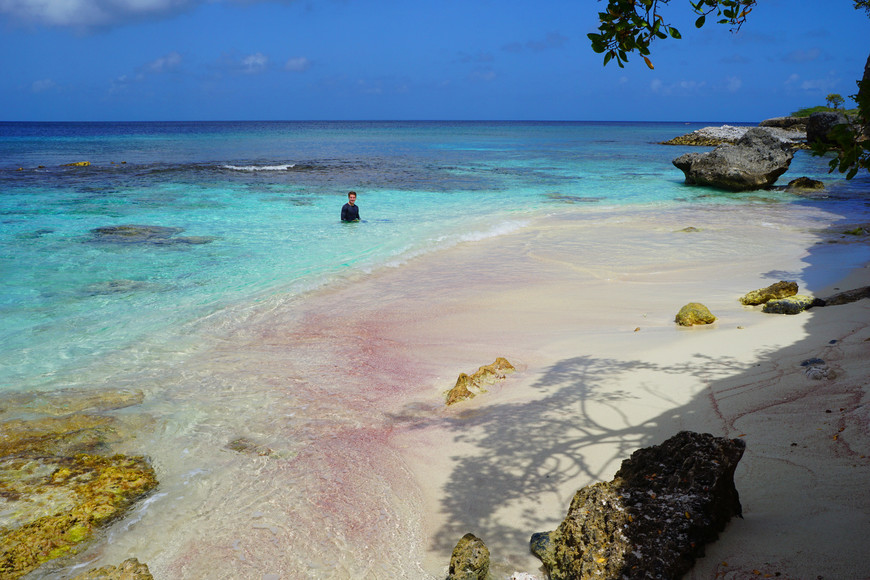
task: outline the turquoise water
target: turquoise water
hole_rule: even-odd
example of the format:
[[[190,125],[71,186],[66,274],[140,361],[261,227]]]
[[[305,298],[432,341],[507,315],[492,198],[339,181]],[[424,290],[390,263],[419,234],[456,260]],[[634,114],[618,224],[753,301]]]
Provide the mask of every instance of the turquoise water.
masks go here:
[[[658,207],[689,202],[739,205],[791,202],[793,197],[774,192],[733,195],[686,187],[670,160],[688,149],[655,144],[707,124],[674,123],[376,123],[255,122],[249,123],[0,123],[0,307],[3,323],[0,333],[0,389],[32,389],[62,381],[63,375],[156,333],[182,332],[185,325],[235,305],[280,294],[295,295],[359,272],[391,264],[460,242],[510,231],[541,214],[571,211],[590,205]],[[180,228],[175,236],[143,243],[102,242],[92,229],[131,224]],[[782,181],[802,174],[832,182],[834,196],[865,186],[827,175],[825,161],[801,152]],[[343,224],[337,219],[348,190],[358,191],[363,223]],[[65,167],[65,163],[89,161],[88,167]],[[205,238],[196,243],[183,243],[187,236]]]

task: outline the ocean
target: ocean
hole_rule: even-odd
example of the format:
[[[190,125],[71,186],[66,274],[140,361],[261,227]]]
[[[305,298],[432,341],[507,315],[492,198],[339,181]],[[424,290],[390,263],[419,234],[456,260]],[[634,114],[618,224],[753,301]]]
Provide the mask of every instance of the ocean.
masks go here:
[[[462,244],[496,239],[537,221],[593,212],[657,214],[685,207],[711,207],[749,217],[757,207],[811,206],[845,215],[867,216],[867,178],[848,181],[827,171],[827,161],[801,150],[780,183],[802,175],[827,182],[825,195],[797,197],[779,190],[734,194],[687,186],[670,160],[693,148],[664,146],[657,143],[713,123],[519,122],[171,122],[163,123],[0,123],[0,393],[121,388],[143,390],[147,399],[129,451],[153,455],[162,488],[77,565],[139,545],[129,526],[147,527],[148,515],[159,511],[167,531],[215,527],[214,545],[230,546],[218,557],[185,536],[184,556],[162,565],[180,577],[241,578],[414,577],[416,567],[359,557],[365,550],[329,528],[329,518],[298,507],[316,501],[305,493],[317,488],[317,472],[294,473],[291,464],[325,436],[359,420],[344,397],[305,397],[267,374],[253,378],[257,358],[244,360],[232,348],[261,336],[264,312],[289,320],[306,298]],[[314,385],[335,370],[328,336],[312,337],[299,352],[257,353],[285,357],[296,385]],[[292,543],[294,555],[267,572],[248,555],[230,533],[240,512],[274,545],[262,558],[267,561]],[[233,470],[258,471],[257,481],[227,514],[209,516],[202,508],[217,498],[232,505]],[[224,445],[239,436],[269,450],[253,465],[239,466]],[[269,521],[267,505],[278,486],[293,499],[281,499],[300,520],[286,529]],[[362,221],[341,224],[338,213],[350,190],[357,191]],[[416,533],[395,514],[384,512],[381,524],[399,535]],[[208,561],[221,572],[203,576]],[[323,537],[338,538],[323,550]],[[62,574],[63,566],[40,574]]]

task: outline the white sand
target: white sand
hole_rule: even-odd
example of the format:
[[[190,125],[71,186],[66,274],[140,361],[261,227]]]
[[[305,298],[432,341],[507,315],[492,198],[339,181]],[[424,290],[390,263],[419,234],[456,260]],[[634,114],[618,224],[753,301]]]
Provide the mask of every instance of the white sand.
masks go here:
[[[209,320],[195,332],[214,344],[175,366],[130,378],[136,385],[153,384],[144,407],[160,427],[143,442],[157,465],[161,486],[146,508],[114,527],[108,540],[79,557],[83,567],[115,564],[134,554],[159,578],[444,578],[453,545],[468,531],[479,535],[491,549],[495,578],[508,578],[513,570],[540,573],[527,544],[531,533],[556,528],[577,488],[609,478],[634,449],[659,443],[683,428],[746,439],[747,449],[736,476],[746,519],[733,521],[689,577],[754,578],[754,571],[790,578],[870,578],[868,466],[868,301],[791,316],[767,315],[738,303],[740,295],[782,279],[798,280],[803,294],[830,295],[830,285],[855,270],[843,289],[869,284],[867,245],[824,244],[816,231],[840,218],[811,207],[761,204],[751,207],[698,206],[653,212],[592,208],[537,223],[510,235],[465,244],[351,280],[301,300],[263,303],[249,320]],[[445,408],[444,396],[460,372],[471,372],[499,356],[507,357],[519,371],[472,400]],[[712,327],[681,329],[672,322],[681,305],[700,300],[720,318]],[[822,380],[807,379],[801,361],[821,357],[837,376]],[[242,435],[270,452],[264,456],[227,451],[226,443]]]
[[[690,577],[711,578],[717,574],[780,573],[789,578],[858,578],[870,575],[866,552],[870,535],[867,410],[861,407],[866,391],[870,304],[865,302],[792,316],[767,315],[737,303],[741,294],[781,279],[798,279],[802,293],[832,294],[824,285],[849,271],[849,259],[827,264],[833,250],[851,259],[866,258],[866,250],[814,245],[819,239],[808,229],[826,219],[811,212],[767,205],[751,222],[722,208],[664,212],[654,219],[600,213],[542,224],[511,236],[462,247],[354,285],[352,303],[363,307],[355,323],[366,328],[367,337],[420,379],[419,389],[398,413],[410,428],[397,432],[394,439],[416,476],[424,501],[425,570],[437,578],[444,573],[453,545],[467,531],[482,537],[491,550],[496,573],[506,578],[513,569],[538,573],[539,562],[527,552],[530,534],[557,527],[576,488],[612,477],[622,460],[638,447],[659,443],[682,428],[746,439],[748,448],[736,475],[746,518],[732,523]],[[444,409],[440,404],[459,372],[470,372],[505,355],[520,371],[473,400]],[[676,328],[674,313],[688,301],[702,301],[720,318],[712,328]],[[808,379],[800,362],[815,357],[824,359],[837,377],[819,381]],[[867,269],[860,269],[842,289],[870,284]],[[686,225],[700,232],[680,232]]]

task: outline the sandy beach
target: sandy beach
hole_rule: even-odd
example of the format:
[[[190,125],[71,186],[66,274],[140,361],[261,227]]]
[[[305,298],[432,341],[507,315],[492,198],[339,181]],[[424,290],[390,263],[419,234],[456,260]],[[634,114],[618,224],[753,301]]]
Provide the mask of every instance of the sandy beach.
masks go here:
[[[793,316],[767,315],[737,303],[739,295],[780,278],[801,280],[801,291],[823,296],[870,283],[870,271],[860,266],[844,281],[828,283],[843,274],[852,248],[831,245],[789,218],[789,208],[762,207],[757,223],[732,223],[721,207],[671,213],[643,223],[600,215],[553,222],[489,244],[463,247],[428,260],[421,273],[404,270],[353,286],[354,304],[365,304],[355,330],[377,359],[401,360],[406,376],[418,378],[420,389],[400,411],[396,442],[422,490],[426,552],[425,569],[437,577],[457,539],[469,530],[487,541],[496,571],[507,577],[513,569],[539,573],[526,547],[531,532],[556,528],[577,488],[611,478],[621,461],[637,448],[658,443],[682,428],[746,439],[747,451],[736,476],[746,519],[733,522],[689,577],[751,577],[756,571],[792,578],[861,578],[870,575],[866,560],[870,500],[861,491],[868,482],[866,387],[869,321],[867,301]],[[459,372],[469,372],[504,355],[521,370],[483,395],[445,410],[440,402]],[[680,329],[673,324],[673,315],[683,303],[702,300],[720,318],[713,328]],[[417,308],[396,308],[390,300],[365,303],[386,288],[412,288]],[[812,380],[800,362],[812,358],[824,359],[832,378]],[[680,231],[690,225],[699,232]]]
[[[863,490],[868,482],[867,356],[870,333],[867,302],[817,309],[795,316],[770,315],[737,302],[742,294],[781,279],[798,280],[802,292],[821,297],[870,283],[866,246],[840,234],[851,222],[809,207],[759,204],[752,219],[719,206],[630,214],[604,211],[582,212],[537,223],[515,234],[460,246],[353,282],[309,301],[293,336],[328,336],[336,358],[330,362],[353,378],[367,407],[378,427],[357,431],[340,442],[343,457],[365,457],[399,493],[398,504],[405,517],[419,518],[423,572],[431,578],[444,577],[453,545],[465,532],[474,532],[490,546],[496,578],[520,570],[543,576],[527,545],[531,533],[557,527],[578,487],[611,478],[622,460],[637,448],[659,443],[683,428],[747,440],[747,451],[736,473],[745,519],[733,521],[688,577],[870,578],[865,556],[870,529],[870,500]],[[499,356],[507,357],[519,371],[472,400],[445,408],[444,395],[461,371],[469,373]],[[672,321],[677,310],[691,300],[705,303],[719,319],[712,327],[678,328]],[[355,497],[353,513],[364,523],[371,498],[362,497],[359,470],[331,493]],[[828,378],[810,379],[802,361],[822,358]],[[282,323],[272,318],[267,326],[279,335]],[[362,531],[374,545],[378,529]]]
[[[234,314],[201,321],[185,340],[198,347],[171,366],[108,374],[107,386],[150,385],[140,409],[156,426],[116,450],[133,454],[147,449],[160,478],[159,492],[108,531],[107,538],[76,558],[80,569],[121,562],[132,554],[148,564],[155,578],[444,578],[453,546],[468,531],[488,544],[496,579],[522,571],[545,577],[527,546],[531,533],[557,528],[577,488],[611,478],[623,460],[638,448],[660,443],[683,428],[746,440],[747,449],[735,476],[745,518],[732,521],[687,578],[868,578],[867,545],[870,529],[867,386],[870,307],[866,300],[791,316],[766,314],[737,302],[741,295],[781,279],[797,280],[802,292],[820,297],[870,284],[866,238],[841,234],[856,224],[817,206],[758,203],[738,210],[720,205],[695,205],[658,211],[593,208],[537,220],[514,233],[472,242],[354,277],[300,299],[271,299]],[[447,407],[444,396],[461,372],[470,373],[502,355],[518,370],[473,399]],[[719,319],[709,327],[680,328],[672,321],[681,305],[702,301]],[[66,578],[64,570],[50,566],[35,573],[37,578]],[[815,358],[826,376],[811,378],[802,362]]]

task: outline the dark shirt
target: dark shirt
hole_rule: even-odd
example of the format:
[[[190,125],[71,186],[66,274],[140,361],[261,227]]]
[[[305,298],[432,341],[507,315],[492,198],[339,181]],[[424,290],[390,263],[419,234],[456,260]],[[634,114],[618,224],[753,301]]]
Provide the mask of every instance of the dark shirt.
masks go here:
[[[341,221],[354,221],[360,219],[358,206],[347,203],[342,207],[341,214]]]

